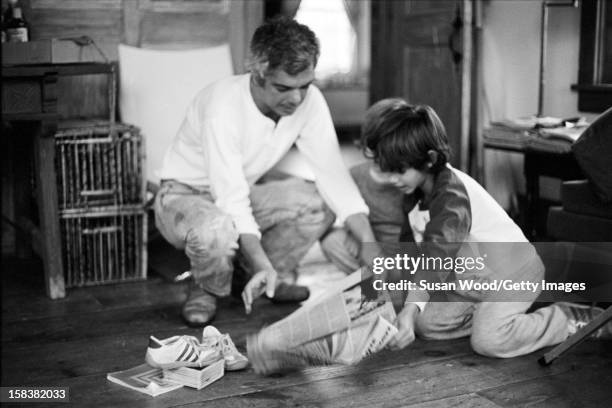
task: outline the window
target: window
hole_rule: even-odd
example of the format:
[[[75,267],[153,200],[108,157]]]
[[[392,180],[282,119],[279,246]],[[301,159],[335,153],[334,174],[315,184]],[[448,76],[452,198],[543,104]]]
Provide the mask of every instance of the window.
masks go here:
[[[355,50],[356,37],[355,31],[351,25],[342,0],[302,0],[296,15],[296,20],[310,27],[316,34],[319,39],[321,47],[321,55],[316,70],[318,78],[322,80],[335,74],[347,74],[351,71]]]
[[[301,0],[295,16],[296,20],[310,27],[316,34],[319,39],[321,47],[321,55],[317,65],[316,72],[318,82],[321,87],[363,87],[367,86],[369,63],[369,1],[359,0]]]

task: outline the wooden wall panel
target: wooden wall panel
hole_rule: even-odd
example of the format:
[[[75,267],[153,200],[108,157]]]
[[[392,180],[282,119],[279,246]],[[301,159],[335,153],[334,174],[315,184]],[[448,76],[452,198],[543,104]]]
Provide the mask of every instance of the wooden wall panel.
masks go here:
[[[235,6],[231,3],[244,3],[244,0],[21,0],[27,20],[31,23],[31,39],[65,38],[86,35],[91,37],[111,60],[117,60],[117,44],[122,43],[149,48],[169,48],[184,49],[210,46],[235,40],[235,36],[229,35],[232,27],[242,30],[244,19],[249,17],[243,14],[239,20],[233,19],[230,23],[230,10]],[[249,0],[251,10],[253,4],[263,3],[261,0]],[[261,21],[262,16],[253,16],[257,21]]]
[[[229,42],[229,20],[230,0],[210,0],[200,1],[187,0],[179,1],[157,0],[138,0],[138,8],[140,12],[140,20],[139,45],[145,48],[184,49],[217,45]]]
[[[88,9],[78,10],[36,9],[32,9],[29,13],[27,17],[30,23],[32,39],[60,38],[81,36],[86,35],[92,38],[96,43],[107,42],[118,44],[121,37],[122,25],[122,14],[121,10],[114,9],[108,10],[92,10]]]
[[[145,11],[142,16],[140,35],[140,45],[145,48],[191,48],[211,46],[227,43],[229,39],[229,29],[228,14],[198,13],[185,13]]]
[[[229,14],[230,4],[231,0],[150,0],[139,0],[139,8],[149,10],[156,12],[196,13]]]
[[[68,10],[90,10],[97,9],[102,10],[121,9],[122,5],[122,0],[29,0],[31,10],[32,9],[45,9]]]
[[[27,19],[30,23],[32,39],[62,38],[86,35],[90,36],[112,62],[118,58],[117,46],[121,43],[139,47],[163,49],[186,49],[211,46],[230,42],[235,72],[244,72],[244,63],[248,53],[248,43],[255,28],[263,21],[264,7],[264,0],[20,0]],[[84,47],[81,60],[103,60],[92,47]]]

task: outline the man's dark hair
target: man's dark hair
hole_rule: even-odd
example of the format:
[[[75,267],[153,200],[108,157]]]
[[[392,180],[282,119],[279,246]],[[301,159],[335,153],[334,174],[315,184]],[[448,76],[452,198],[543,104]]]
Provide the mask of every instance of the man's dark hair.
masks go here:
[[[420,170],[425,170],[430,159],[429,150],[437,151],[437,158],[430,170],[434,173],[438,172],[447,164],[451,153],[444,125],[431,107],[426,105],[411,105],[399,98],[383,99],[368,109],[361,136],[361,145],[365,156],[373,159],[382,171],[402,173],[411,167]]]
[[[250,44],[251,60],[249,64],[250,71],[257,73],[260,78],[275,70],[280,69],[293,76],[302,72],[310,66],[316,66],[320,51],[318,41],[315,34],[305,25],[285,16],[279,16],[268,21],[256,29]]]

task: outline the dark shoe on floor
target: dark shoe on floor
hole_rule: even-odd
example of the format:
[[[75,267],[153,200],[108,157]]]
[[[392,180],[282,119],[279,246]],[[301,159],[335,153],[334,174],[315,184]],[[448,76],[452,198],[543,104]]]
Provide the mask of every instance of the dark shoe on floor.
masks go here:
[[[235,259],[231,287],[231,295],[240,301],[242,301],[242,292],[244,289],[250,278],[248,274],[241,265]]]
[[[293,303],[305,301],[309,297],[310,293],[308,288],[304,286],[293,285],[283,282],[281,282],[275,289],[274,297],[270,298],[270,301],[274,303]]]
[[[215,296],[203,290],[194,283],[190,284],[188,297],[182,308],[182,317],[189,326],[196,327],[201,327],[205,325],[214,318],[216,312],[217,300]]]
[[[570,335],[574,334],[589,323],[599,315],[605,311],[602,308],[598,307],[575,303],[567,302],[557,302],[556,305],[565,313],[568,318]],[[612,322],[608,322],[593,333],[590,337],[608,339],[612,338]]]

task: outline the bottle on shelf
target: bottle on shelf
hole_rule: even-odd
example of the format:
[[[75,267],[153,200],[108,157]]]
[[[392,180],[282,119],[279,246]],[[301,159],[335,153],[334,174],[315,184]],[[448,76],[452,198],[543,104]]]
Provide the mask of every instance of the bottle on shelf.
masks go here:
[[[29,25],[23,15],[22,9],[17,0],[10,0],[8,3],[8,7],[4,17],[5,25],[6,41],[11,42],[28,42],[30,37],[29,32]]]

